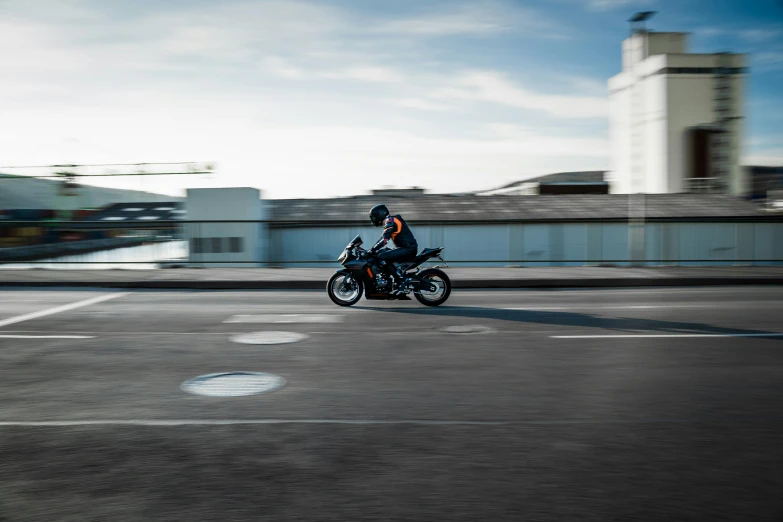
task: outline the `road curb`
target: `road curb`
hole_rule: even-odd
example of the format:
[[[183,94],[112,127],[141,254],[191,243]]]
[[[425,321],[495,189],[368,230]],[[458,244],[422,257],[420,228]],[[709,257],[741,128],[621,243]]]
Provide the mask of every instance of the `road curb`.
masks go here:
[[[564,288],[583,287],[587,288],[638,287],[673,286],[725,286],[748,285],[783,285],[783,277],[662,277],[660,278],[632,278],[548,279],[526,280],[515,279],[499,280],[469,280],[453,281],[453,287],[458,288]]]
[[[783,277],[761,277],[681,277],[639,278],[591,278],[513,279],[478,280],[474,279],[452,280],[453,287],[457,289],[590,288],[685,286],[727,286],[750,285],[783,285]],[[263,290],[322,290],[327,281],[312,280],[260,281],[215,280],[211,281],[183,280],[115,281],[37,281],[0,281],[0,287],[68,287],[91,288],[152,289],[185,289],[230,290],[250,289]]]

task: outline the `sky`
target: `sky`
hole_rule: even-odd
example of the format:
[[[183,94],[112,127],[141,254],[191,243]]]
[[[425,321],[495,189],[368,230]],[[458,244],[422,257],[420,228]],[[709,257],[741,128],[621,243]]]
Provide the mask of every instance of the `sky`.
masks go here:
[[[0,0],[0,166],[44,165],[70,163],[209,162],[217,166],[214,176],[113,178],[97,184],[180,195],[186,186],[253,186],[272,198],[319,197],[359,194],[384,186],[420,186],[437,193],[486,189],[534,176],[563,171],[610,169],[607,79],[621,71],[620,45],[628,33],[627,17],[639,10],[658,10],[648,27],[655,30],[692,32],[692,52],[751,52],[743,164],[783,165],[783,0],[269,0]],[[5,172],[35,174],[41,171],[1,169]]]

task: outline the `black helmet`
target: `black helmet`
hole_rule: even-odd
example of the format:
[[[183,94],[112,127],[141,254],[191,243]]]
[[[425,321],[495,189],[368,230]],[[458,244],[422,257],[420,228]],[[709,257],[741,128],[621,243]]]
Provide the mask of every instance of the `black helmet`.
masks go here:
[[[380,226],[385,218],[390,214],[386,206],[381,204],[382,205],[377,205],[372,208],[369,215],[371,221],[374,226]]]

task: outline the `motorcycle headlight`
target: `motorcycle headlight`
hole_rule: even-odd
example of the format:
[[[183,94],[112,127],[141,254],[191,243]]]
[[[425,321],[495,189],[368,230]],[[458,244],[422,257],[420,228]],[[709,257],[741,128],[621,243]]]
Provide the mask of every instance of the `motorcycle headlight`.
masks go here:
[[[347,260],[348,254],[347,250],[344,250],[342,254],[339,257],[337,261],[341,264],[342,264]]]

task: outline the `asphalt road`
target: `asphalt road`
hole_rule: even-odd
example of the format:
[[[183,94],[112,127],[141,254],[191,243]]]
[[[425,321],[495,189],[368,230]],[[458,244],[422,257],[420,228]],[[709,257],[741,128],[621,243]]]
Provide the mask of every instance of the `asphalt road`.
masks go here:
[[[413,302],[362,302],[351,310],[335,307],[323,292],[217,291],[106,291],[19,289],[0,291],[0,522],[16,521],[499,520],[783,520],[783,287],[723,287],[554,291],[457,291],[447,305],[433,310]],[[182,382],[201,375],[232,371],[268,372],[287,379],[286,387],[269,393],[237,397],[206,397],[183,392]],[[292,344],[254,345],[233,342],[236,334],[270,331],[304,333],[310,337]],[[453,326],[476,332],[451,333]]]

